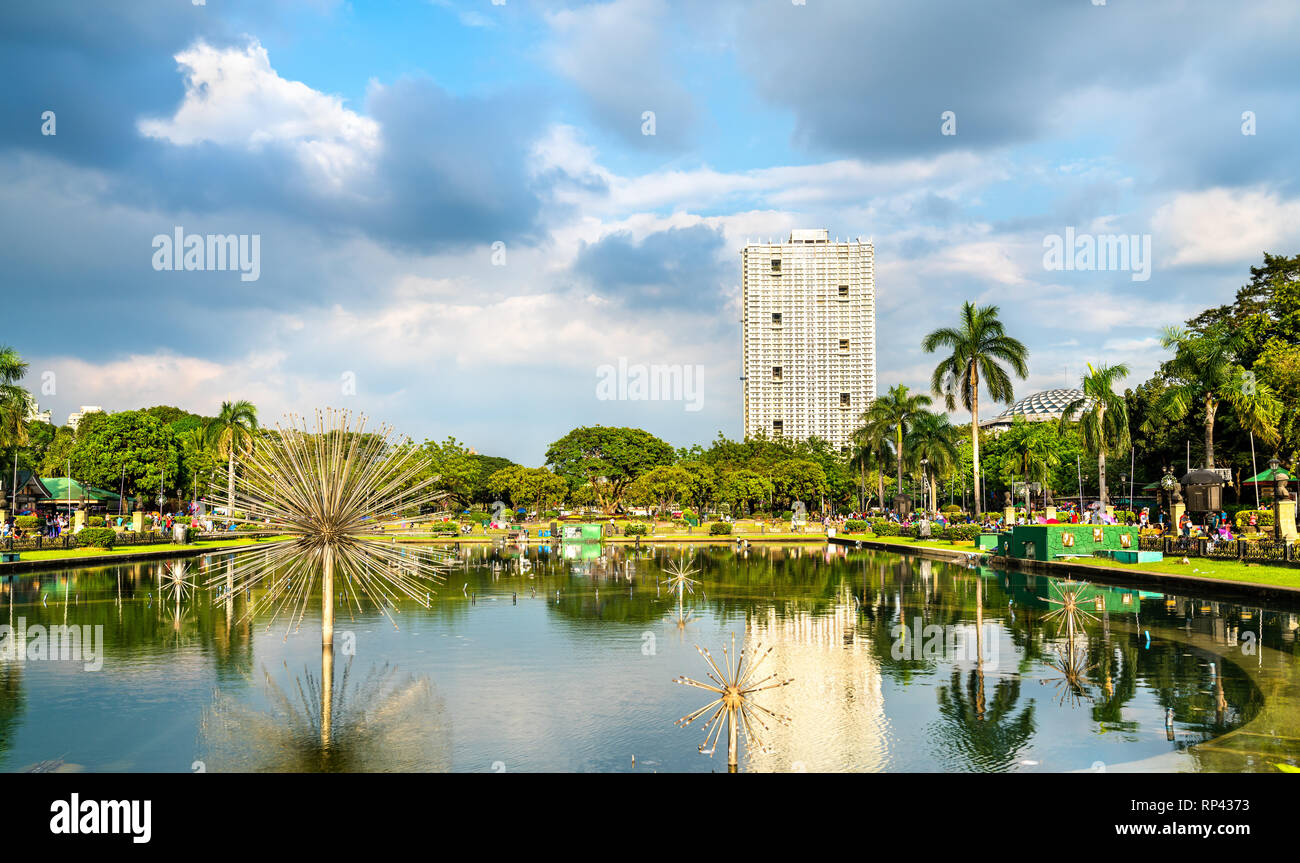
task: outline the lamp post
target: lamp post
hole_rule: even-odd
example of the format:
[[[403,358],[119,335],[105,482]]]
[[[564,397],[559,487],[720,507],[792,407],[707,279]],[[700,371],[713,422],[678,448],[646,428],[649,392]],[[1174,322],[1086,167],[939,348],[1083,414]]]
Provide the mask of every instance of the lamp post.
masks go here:
[[[922,457],[920,461],[922,469],[922,485],[921,494],[922,508],[928,512],[930,510],[928,494],[928,458]]]
[[[1281,529],[1282,523],[1280,515],[1280,508],[1277,503],[1279,499],[1278,492],[1276,486],[1278,469],[1280,462],[1275,456],[1269,460],[1270,474],[1270,479],[1275,483],[1274,498],[1274,541],[1280,541],[1282,537]]]

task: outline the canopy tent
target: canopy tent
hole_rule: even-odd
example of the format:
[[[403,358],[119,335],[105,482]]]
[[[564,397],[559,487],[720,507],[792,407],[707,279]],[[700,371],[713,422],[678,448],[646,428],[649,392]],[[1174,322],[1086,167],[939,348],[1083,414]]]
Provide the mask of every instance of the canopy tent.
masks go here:
[[[91,486],[63,477],[46,477],[39,480],[49,493],[49,498],[41,502],[58,506],[69,507],[74,504],[82,506],[116,506],[120,499],[118,494],[100,488]]]
[[[1271,486],[1275,481],[1273,469],[1269,468],[1250,478],[1242,481],[1241,486]],[[1294,481],[1295,475],[1282,468],[1278,468],[1276,479],[1280,479],[1284,481]]]

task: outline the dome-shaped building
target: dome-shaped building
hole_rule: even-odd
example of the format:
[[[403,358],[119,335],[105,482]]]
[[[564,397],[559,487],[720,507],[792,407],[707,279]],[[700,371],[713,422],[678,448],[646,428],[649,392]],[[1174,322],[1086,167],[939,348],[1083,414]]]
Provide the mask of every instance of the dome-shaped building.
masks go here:
[[[1039,392],[1023,397],[1008,407],[995,418],[981,422],[980,428],[997,432],[1010,427],[1016,418],[1020,417],[1029,422],[1059,421],[1065,408],[1072,402],[1085,396],[1081,389],[1053,389]]]

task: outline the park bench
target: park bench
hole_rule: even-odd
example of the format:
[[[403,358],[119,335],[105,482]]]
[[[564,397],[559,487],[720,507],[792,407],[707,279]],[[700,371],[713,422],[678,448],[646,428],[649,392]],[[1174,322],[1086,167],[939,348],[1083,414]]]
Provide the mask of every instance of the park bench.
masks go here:
[[[20,561],[20,552],[0,552],[0,563],[10,563]]]

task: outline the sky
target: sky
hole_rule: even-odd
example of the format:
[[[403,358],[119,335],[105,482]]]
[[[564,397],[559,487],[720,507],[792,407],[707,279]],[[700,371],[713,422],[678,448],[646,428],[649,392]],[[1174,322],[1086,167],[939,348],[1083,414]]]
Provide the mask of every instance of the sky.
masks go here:
[[[1161,362],[1160,330],[1230,299],[1265,253],[1300,252],[1299,135],[1300,5],[1291,1],[1226,3],[1167,0],[1001,0],[894,3],[874,0],[611,0],[607,2],[444,0],[363,4],[319,0],[78,2],[47,0],[0,7],[0,338],[31,363],[26,385],[59,424],[82,403],[117,411],[166,403],[211,416],[224,399],[253,400],[265,425],[322,406],[351,408],[418,440],[453,436],[480,452],[539,465],[549,444],[577,425],[638,425],[679,446],[741,435],[739,251],[747,241],[785,238],[792,228],[827,228],[832,238],[870,237],[876,249],[879,384],[926,388],[936,359],[919,348],[924,333],[955,322],[963,300],[998,305],[1009,331],[1030,347],[1030,375],[1016,395],[1076,384],[1087,362],[1128,362],[1135,386]],[[700,391],[657,401],[599,398],[598,383],[618,363],[699,370]],[[160,266],[158,237],[241,236],[257,268]],[[1073,247],[1049,261],[1052,239],[1105,236],[1129,237],[1139,258],[1092,263]]]

